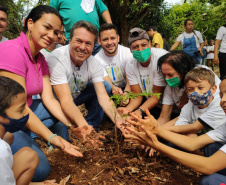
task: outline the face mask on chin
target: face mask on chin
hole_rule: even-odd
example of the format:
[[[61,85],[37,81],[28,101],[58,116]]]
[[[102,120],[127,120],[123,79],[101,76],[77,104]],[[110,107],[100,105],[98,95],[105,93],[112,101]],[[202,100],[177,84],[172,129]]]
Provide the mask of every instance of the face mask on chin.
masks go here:
[[[178,76],[173,78],[167,79],[165,79],[167,83],[170,87],[176,87],[180,86],[181,83]]]
[[[150,57],[151,56],[151,52],[150,47],[147,48],[141,51],[138,51],[132,50],[133,56],[137,61],[141,63],[145,63]]]
[[[12,133],[16,132],[20,130],[24,127],[27,122],[29,118],[29,114],[27,114],[27,115],[19,119],[15,119],[9,118],[7,115],[7,117],[10,121],[10,123],[9,124],[5,124],[1,123],[5,128],[5,130],[11,133]]]

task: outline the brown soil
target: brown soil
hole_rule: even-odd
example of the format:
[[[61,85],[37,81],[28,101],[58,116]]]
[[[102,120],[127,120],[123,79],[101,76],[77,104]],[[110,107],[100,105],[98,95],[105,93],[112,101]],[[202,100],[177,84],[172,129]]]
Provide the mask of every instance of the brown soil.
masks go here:
[[[157,185],[161,184],[172,185],[170,184],[179,185],[194,185],[198,184],[199,178],[198,174],[175,162],[163,155],[158,153],[153,157],[147,157],[146,153],[141,148],[135,147],[129,143],[125,143],[122,136],[119,131],[115,132],[114,124],[105,116],[101,126],[100,131],[109,138],[110,138],[111,142],[105,143],[103,147],[97,149],[93,148],[88,148],[80,143],[74,134],[70,132],[70,142],[80,147],[84,157],[82,158],[77,158],[64,153],[57,149],[53,149],[48,153],[48,146],[40,139],[36,140],[44,152],[46,154],[51,165],[51,171],[48,179],[56,179],[58,183],[63,178],[70,175],[70,178],[67,185],[109,185],[107,184],[116,185],[125,185],[150,184]]]

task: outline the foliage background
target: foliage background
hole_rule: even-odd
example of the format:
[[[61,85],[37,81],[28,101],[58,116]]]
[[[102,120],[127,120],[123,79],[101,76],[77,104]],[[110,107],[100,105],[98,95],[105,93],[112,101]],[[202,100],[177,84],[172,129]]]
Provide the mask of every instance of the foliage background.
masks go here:
[[[113,22],[118,28],[119,33],[121,40],[121,44],[127,45],[127,39],[129,30],[134,27],[140,27],[144,29],[150,24],[153,23],[158,26],[158,32],[165,34],[167,42],[171,45],[173,44],[178,35],[184,31],[184,19],[190,18],[194,20],[195,30],[199,30],[203,35],[204,38],[208,39],[215,39],[217,31],[220,26],[224,24],[224,16],[226,12],[226,0],[187,0],[186,3],[170,6],[163,0],[102,0],[108,6]],[[39,4],[49,4],[51,0],[0,0],[0,5],[6,6],[9,10],[9,25],[7,30],[4,35],[10,39],[16,38],[22,30],[23,26],[23,21],[31,8]]]

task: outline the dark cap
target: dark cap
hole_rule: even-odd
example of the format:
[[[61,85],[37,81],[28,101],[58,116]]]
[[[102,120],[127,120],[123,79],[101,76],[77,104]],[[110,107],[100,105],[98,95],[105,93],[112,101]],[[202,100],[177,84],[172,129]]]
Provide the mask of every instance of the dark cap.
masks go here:
[[[144,30],[139,28],[134,28],[129,31],[129,35],[128,39],[129,45],[133,44],[131,43],[137,40],[145,39],[150,40],[149,37],[148,33]]]

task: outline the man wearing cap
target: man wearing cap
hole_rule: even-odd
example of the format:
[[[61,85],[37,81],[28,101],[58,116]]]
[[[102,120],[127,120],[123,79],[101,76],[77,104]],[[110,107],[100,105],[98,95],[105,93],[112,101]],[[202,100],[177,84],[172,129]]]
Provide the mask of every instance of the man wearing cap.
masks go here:
[[[104,79],[110,83],[112,88],[112,94],[116,94],[125,95],[130,91],[130,87],[126,77],[126,72],[125,70],[129,60],[131,60],[133,57],[130,51],[130,49],[119,44],[118,45],[119,40],[119,36],[115,25],[110,23],[105,23],[100,26],[99,35],[98,41],[102,48],[95,56],[96,59],[102,64],[104,71]],[[124,105],[126,104],[123,101]]]
[[[133,28],[129,33],[128,41],[129,43],[130,49],[133,55],[133,59],[128,63],[126,70],[127,77],[131,88],[131,91],[137,94],[144,92],[151,93],[163,93],[164,89],[166,85],[163,75],[157,68],[157,63],[159,58],[167,53],[167,51],[159,48],[151,48],[151,43],[149,39],[149,36],[145,30],[138,28]],[[141,96],[137,98],[132,99],[126,107],[121,107],[117,110],[122,114],[126,114],[133,111],[137,116],[142,117],[144,116],[144,111],[147,109],[152,109],[151,112],[153,116],[158,117],[161,109],[156,108],[160,100],[154,95],[146,98]]]

